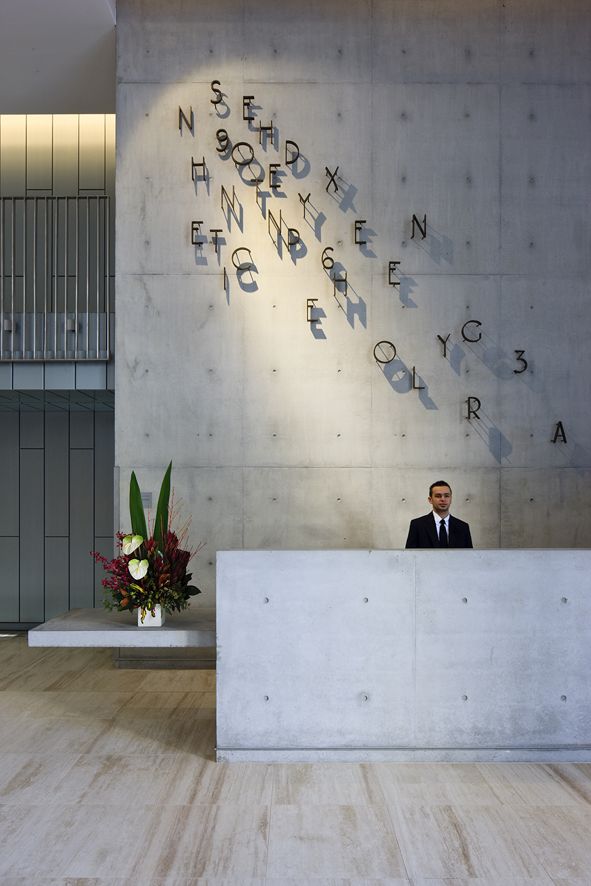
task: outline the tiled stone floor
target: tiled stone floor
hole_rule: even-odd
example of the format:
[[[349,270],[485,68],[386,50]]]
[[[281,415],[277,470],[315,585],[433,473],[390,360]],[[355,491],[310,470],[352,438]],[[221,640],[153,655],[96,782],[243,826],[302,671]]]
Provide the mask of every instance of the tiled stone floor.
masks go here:
[[[370,886],[404,884],[419,886],[591,884],[591,764],[215,764],[214,759],[215,727],[215,675],[212,671],[115,670],[109,650],[29,649],[24,636],[0,639],[0,886],[231,886],[305,886]]]

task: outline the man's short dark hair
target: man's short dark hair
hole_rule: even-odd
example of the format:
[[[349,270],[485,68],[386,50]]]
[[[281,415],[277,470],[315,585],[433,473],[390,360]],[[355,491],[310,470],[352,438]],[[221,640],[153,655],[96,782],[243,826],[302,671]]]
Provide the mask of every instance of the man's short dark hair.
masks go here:
[[[433,496],[432,495],[432,491],[434,487],[443,486],[448,487],[451,493],[451,488],[450,484],[446,481],[442,480],[438,480],[431,484],[429,488],[429,497]]]

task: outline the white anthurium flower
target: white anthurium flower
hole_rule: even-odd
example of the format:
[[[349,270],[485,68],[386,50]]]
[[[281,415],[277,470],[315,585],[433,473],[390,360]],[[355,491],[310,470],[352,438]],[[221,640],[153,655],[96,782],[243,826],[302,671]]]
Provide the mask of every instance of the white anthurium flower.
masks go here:
[[[140,547],[143,542],[143,537],[139,535],[133,535],[129,534],[124,537],[122,541],[122,552],[127,555],[131,554],[135,550]]]
[[[147,558],[140,561],[136,559],[130,560],[128,565],[129,571],[134,578],[138,580],[142,578],[147,574],[149,565]]]

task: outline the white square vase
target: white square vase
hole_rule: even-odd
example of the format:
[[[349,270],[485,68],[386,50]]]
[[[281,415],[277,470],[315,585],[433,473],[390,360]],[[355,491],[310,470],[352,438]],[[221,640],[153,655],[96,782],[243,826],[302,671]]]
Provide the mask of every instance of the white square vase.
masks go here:
[[[152,615],[152,611],[148,610],[146,612],[142,623],[141,616],[142,610],[138,608],[138,627],[160,627],[164,625],[165,621],[166,613],[159,603],[154,608],[154,615]]]

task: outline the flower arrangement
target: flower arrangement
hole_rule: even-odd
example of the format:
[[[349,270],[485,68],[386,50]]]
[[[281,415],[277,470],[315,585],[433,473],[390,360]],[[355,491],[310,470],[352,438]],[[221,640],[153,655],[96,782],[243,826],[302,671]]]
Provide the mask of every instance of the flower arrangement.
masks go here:
[[[186,568],[195,552],[182,548],[188,529],[188,524],[177,534],[171,527],[171,516],[169,508],[172,461],[166,470],[160,491],[152,534],[148,530],[139,486],[134,471],[131,476],[129,500],[132,532],[128,534],[117,532],[119,555],[110,561],[95,550],[90,553],[110,575],[101,581],[106,591],[104,602],[106,608],[120,611],[139,609],[142,624],[148,612],[155,613],[155,608],[158,604],[166,612],[180,611],[188,607],[190,597],[199,593],[199,589],[190,583],[192,575]]]

